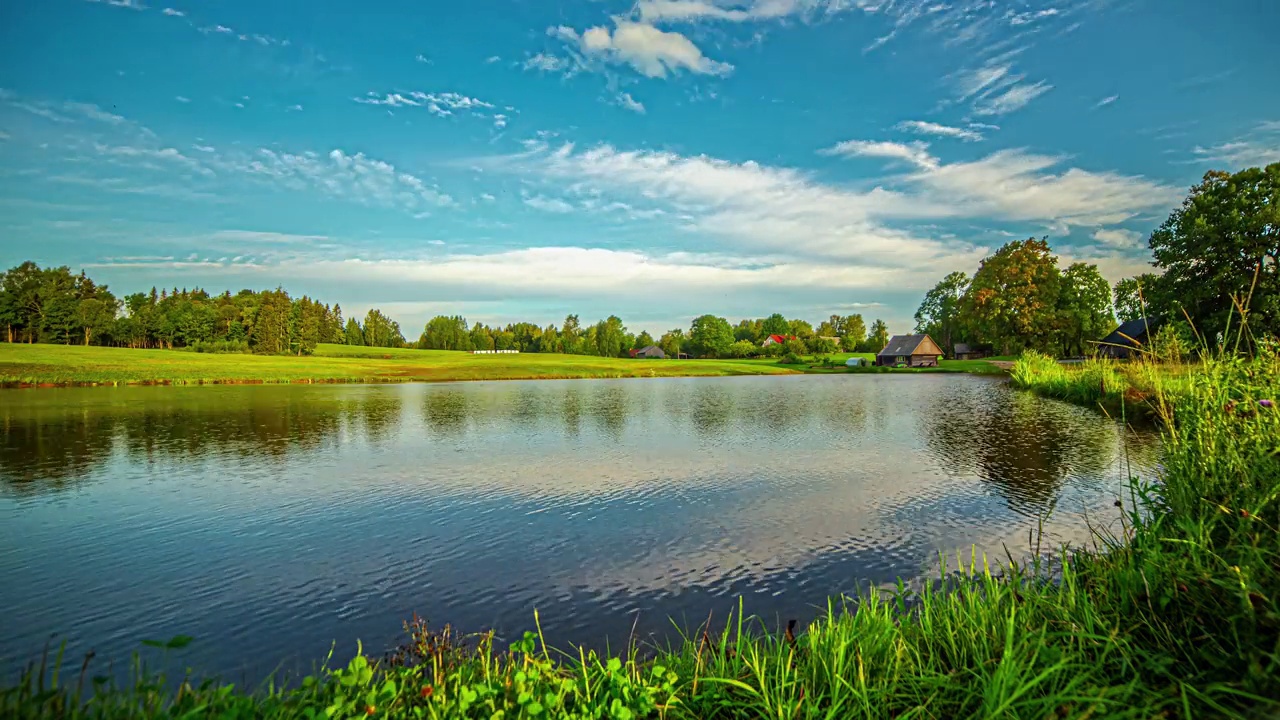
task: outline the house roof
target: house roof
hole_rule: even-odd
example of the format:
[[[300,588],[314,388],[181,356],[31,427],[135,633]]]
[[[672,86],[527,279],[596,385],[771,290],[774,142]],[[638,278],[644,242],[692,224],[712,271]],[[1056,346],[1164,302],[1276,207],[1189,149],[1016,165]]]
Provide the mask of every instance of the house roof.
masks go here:
[[[967,343],[954,343],[954,354],[965,354],[969,353],[973,351]]]
[[[885,348],[877,354],[881,356],[906,356],[916,354],[941,355],[941,353],[926,333],[917,335],[900,335],[891,337]],[[915,352],[927,341],[929,345],[924,348],[924,352]]]
[[[771,339],[776,343],[784,343],[788,340],[796,339],[796,336],[792,335],[788,335],[770,334],[767,339]]]
[[[651,344],[633,352],[638,354],[643,353],[649,353],[656,352],[665,354],[661,348],[655,344]]]
[[[1134,343],[1130,338],[1143,342],[1147,333],[1156,329],[1160,325],[1160,320],[1155,318],[1137,318],[1123,323],[1114,331],[1099,342],[1104,345],[1120,345],[1130,347],[1135,347]]]

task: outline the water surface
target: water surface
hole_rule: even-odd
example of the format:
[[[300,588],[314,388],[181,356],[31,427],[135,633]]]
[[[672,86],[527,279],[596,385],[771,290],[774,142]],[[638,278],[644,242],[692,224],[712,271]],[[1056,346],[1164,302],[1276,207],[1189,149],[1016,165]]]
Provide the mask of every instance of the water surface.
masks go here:
[[[358,637],[376,649],[388,646],[412,612],[466,630],[493,628],[509,639],[530,625],[536,607],[551,641],[620,645],[631,632],[669,634],[669,616],[690,627],[745,600],[748,610],[770,618],[807,618],[829,596],[916,575],[957,549],[1026,552],[1029,532],[1046,516],[1046,542],[1087,540],[1087,521],[1108,522],[1127,474],[1148,468],[1155,442],[1087,410],[1013,391],[1001,380],[955,375],[829,376],[515,382],[393,386],[173,387],[7,391],[0,393],[0,570],[0,661],[5,671],[32,657],[52,632],[101,657],[124,659],[142,639],[188,634],[198,638],[180,660],[211,672],[255,679],[279,664],[307,667],[336,641],[339,655],[351,653]]]

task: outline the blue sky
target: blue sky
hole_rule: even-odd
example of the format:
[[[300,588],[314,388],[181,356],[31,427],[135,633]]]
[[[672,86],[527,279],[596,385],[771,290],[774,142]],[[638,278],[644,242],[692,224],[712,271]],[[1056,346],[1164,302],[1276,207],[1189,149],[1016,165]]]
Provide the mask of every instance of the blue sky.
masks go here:
[[[589,321],[617,312],[633,330],[662,331],[709,311],[735,319],[779,312],[816,321],[834,312],[880,317],[904,331],[923,292],[950,270],[972,271],[981,257],[1011,238],[1047,235],[1064,260],[1095,261],[1111,281],[1146,269],[1145,239],[1204,172],[1280,161],[1280,55],[1270,45],[1280,24],[1280,3],[1228,0],[1213,6],[1187,0],[470,0],[464,3],[312,0],[4,0],[0,11],[0,260],[6,267],[27,259],[82,268],[120,292],[165,285],[239,289],[276,286],[341,302],[348,315],[379,305],[414,336],[431,315],[462,313],[472,320],[558,322],[570,311]]]

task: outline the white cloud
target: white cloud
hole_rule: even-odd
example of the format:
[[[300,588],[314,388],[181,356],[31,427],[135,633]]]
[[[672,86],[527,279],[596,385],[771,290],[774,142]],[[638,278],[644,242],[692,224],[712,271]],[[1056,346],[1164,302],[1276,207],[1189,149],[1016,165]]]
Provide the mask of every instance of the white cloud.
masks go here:
[[[1139,247],[1143,237],[1141,233],[1131,230],[1115,228],[1111,229],[1102,228],[1095,231],[1092,235],[1093,239],[1097,240],[1108,246],[1121,249],[1129,249]]]
[[[1054,173],[1062,158],[1038,156],[1019,151],[1003,151],[969,163],[919,163],[915,172],[896,178],[897,189],[854,190],[821,183],[795,169],[766,167],[753,162],[733,163],[704,156],[687,157],[665,152],[621,151],[606,145],[578,152],[570,143],[554,148],[535,143],[529,153],[493,160],[497,168],[569,182],[573,188],[619,199],[640,198],[665,205],[682,229],[733,240],[737,246],[895,267],[912,267],[922,281],[958,266],[975,266],[984,248],[913,232],[909,223],[927,220],[974,218],[1096,228],[1123,222],[1146,210],[1163,211],[1177,203],[1181,190],[1138,177],[1070,168]],[[920,160],[918,147],[888,144],[876,149],[878,155]]]
[[[970,142],[983,140],[983,135],[975,130],[953,127],[926,121],[902,121],[896,126],[899,130],[921,135],[929,135],[959,139]]]
[[[1237,170],[1253,166],[1263,166],[1280,161],[1280,142],[1257,139],[1244,139],[1215,145],[1207,147],[1197,146],[1193,149],[1194,163],[1221,163],[1231,170]]]
[[[167,16],[182,17],[186,16],[186,13],[176,9],[172,8],[165,8],[161,13]]]
[[[217,25],[213,26],[200,28],[200,32],[207,34],[235,34],[235,31],[229,27],[221,25]]]
[[[1033,84],[1016,84],[1000,94],[975,103],[973,109],[976,114],[985,116],[1006,114],[1020,109],[1054,87],[1042,81]]]
[[[338,148],[323,156],[313,152],[293,154],[263,148],[250,158],[232,157],[221,162],[223,167],[294,190],[309,190],[370,206],[393,207],[414,211],[429,207],[452,205],[452,199],[411,174],[398,170],[391,164],[367,157],[362,153],[348,154]]]
[[[288,111],[303,111],[303,106],[299,104],[295,104],[287,108]]]
[[[205,176],[213,176],[214,172],[199,161],[184,154],[172,147],[156,148],[129,146],[113,146],[100,143],[94,143],[94,150],[101,156],[109,158],[120,158],[139,161],[158,161],[182,166],[189,170]]]
[[[1115,94],[1104,98],[1097,102],[1094,106],[1096,108],[1104,107],[1113,103],[1119,99],[1119,95]]]
[[[524,204],[530,207],[547,212],[562,214],[573,212],[574,208],[570,203],[558,198],[549,198],[542,196],[534,195],[532,196],[526,195],[523,199]]]
[[[643,114],[646,112],[645,106],[640,102],[634,99],[629,93],[622,92],[617,95],[616,100],[621,107],[636,113]]]
[[[502,129],[506,127],[508,122],[507,116],[500,114],[495,114],[493,117],[493,124],[496,129]]]
[[[830,148],[820,151],[820,154],[847,157],[871,157],[903,160],[920,167],[927,168],[937,167],[938,160],[927,152],[929,144],[919,141],[904,143],[877,141],[850,140],[841,142]]]
[[[175,96],[175,100],[181,103],[190,103],[191,101],[190,99],[184,96],[178,95],[180,96]]]
[[[487,202],[492,202],[496,201],[496,197],[494,195],[487,193],[482,193],[480,196],[481,199]]]
[[[501,61],[501,57],[496,55],[487,58],[485,61],[486,64],[491,64],[496,63]]]
[[[426,93],[415,91],[404,94],[396,92],[381,95],[372,91],[362,98],[353,98],[357,103],[395,107],[423,107],[431,113],[441,117],[446,117],[456,112],[473,112],[485,109],[494,109],[494,104],[453,92],[435,93]]]
[[[139,11],[147,9],[137,0],[88,0],[89,2],[100,3],[115,7],[125,8]]]
[[[998,87],[1010,74],[1012,67],[1006,64],[989,64],[980,67],[961,71],[955,75],[957,99],[962,102],[992,87]]]
[[[646,77],[663,78],[672,73],[687,71],[699,74],[728,75],[733,69],[732,65],[707,58],[693,42],[680,33],[664,31],[648,24],[632,22],[616,18],[613,31],[603,26],[591,27],[579,36],[571,29],[562,27],[553,29],[552,34],[568,42],[575,42],[585,56],[614,63],[627,64]]]
[[[420,53],[415,56],[415,61],[419,63],[428,64],[432,64],[432,60],[423,54]]]
[[[558,72],[564,70],[570,66],[569,62],[561,58],[543,53],[539,53],[530,57],[524,62],[523,67],[527,70],[536,70],[544,72]]]

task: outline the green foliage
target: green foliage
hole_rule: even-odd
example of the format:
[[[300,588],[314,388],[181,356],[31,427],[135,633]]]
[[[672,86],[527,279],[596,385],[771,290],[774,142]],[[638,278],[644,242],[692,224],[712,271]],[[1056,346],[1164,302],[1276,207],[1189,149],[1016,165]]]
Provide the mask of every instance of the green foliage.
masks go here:
[[[1157,283],[1162,301],[1153,315],[1181,316],[1183,310],[1196,328],[1229,329],[1228,319],[1237,314],[1235,302],[1243,304],[1253,336],[1280,335],[1280,162],[1261,168],[1249,168],[1233,174],[1220,171],[1207,171],[1201,183],[1193,188],[1183,204],[1151,236],[1149,242],[1157,267],[1164,272]],[[1217,335],[1208,338],[1210,346],[1217,346]]]
[[[1157,276],[1149,273],[1134,277],[1122,279],[1115,284],[1113,291],[1113,301],[1116,314],[1120,322],[1125,322],[1150,316],[1147,310],[1148,300],[1157,284]]]
[[[734,341],[733,330],[726,319],[712,315],[704,315],[694,319],[690,332],[690,339],[693,352],[700,357],[708,357],[712,358],[723,357],[728,351],[729,347]]]
[[[952,272],[927,293],[914,316],[916,323],[915,332],[928,334],[938,343],[945,352],[952,352],[954,343],[962,338],[960,304],[969,284],[969,277],[964,272]]]
[[[876,319],[872,324],[870,331],[867,337],[859,351],[877,353],[884,349],[888,343],[889,337],[889,332],[886,323],[880,319]]]
[[[471,338],[467,321],[461,316],[436,316],[427,323],[418,343],[419,349],[464,351],[472,349]]]
[[[358,322],[354,318],[350,318],[347,322],[344,331],[344,343],[349,346],[355,346],[357,347],[365,345],[363,332]]]
[[[1054,340],[1055,316],[1058,305],[1061,276],[1046,239],[1031,238],[1023,241],[1011,241],[984,260],[975,274],[961,303],[961,310],[969,335],[996,346],[1005,354],[1027,348],[1048,349]]]
[[[774,313],[763,320],[761,324],[760,337],[762,339],[774,334],[785,335],[791,333],[791,326],[785,317],[778,313]]]
[[[1099,339],[1109,334],[1116,324],[1111,309],[1111,289],[1105,278],[1101,275],[1096,265],[1076,262],[1063,271],[1057,306],[1056,326],[1059,334],[1058,344],[1064,354],[1074,356],[1083,356],[1091,347],[1088,341]]]
[[[788,351],[778,360],[779,364],[788,365],[798,365],[803,363],[803,359],[801,355],[795,352]]]

